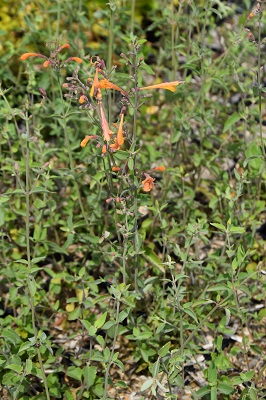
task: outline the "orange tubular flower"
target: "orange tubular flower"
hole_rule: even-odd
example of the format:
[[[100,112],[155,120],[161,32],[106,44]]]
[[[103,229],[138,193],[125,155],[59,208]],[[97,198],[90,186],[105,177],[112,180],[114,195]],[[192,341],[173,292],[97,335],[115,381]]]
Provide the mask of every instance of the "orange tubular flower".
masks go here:
[[[46,58],[46,57],[38,53],[28,52],[30,53],[25,53],[21,55],[20,59],[23,60],[25,60],[30,57],[35,57]]]
[[[158,89],[164,89],[169,90],[173,92],[177,91],[176,90],[176,86],[179,86],[177,85],[185,83],[185,81],[174,81],[172,82],[166,82],[159,84],[149,86],[141,88],[138,89],[141,90]]]
[[[157,166],[159,167],[155,167],[154,170],[154,171],[158,171],[162,172],[165,171],[166,167],[165,169],[165,166]]]
[[[72,57],[70,58],[80,64],[81,62],[82,64],[82,59],[81,59],[78,57]]]
[[[108,125],[108,123],[105,116],[103,108],[101,101],[99,104],[100,108],[101,118],[101,124],[103,132],[105,142],[106,141],[110,141],[111,137],[111,136],[113,133],[110,129]]]
[[[65,44],[59,47],[60,48],[56,51],[59,52],[65,48],[69,49],[70,47],[71,46],[67,43],[68,44]]]
[[[121,146],[124,142],[123,130],[124,114],[121,114],[121,118],[118,130],[117,137],[117,142],[118,146]]]
[[[93,84],[90,91],[90,96],[93,97],[94,95],[95,88],[97,88],[99,82],[98,77],[98,68],[96,68],[95,76],[94,79]]]
[[[121,92],[124,96],[128,96],[128,93],[116,85],[112,83],[106,79],[103,79],[98,83],[97,88],[104,89],[113,89]]]
[[[113,172],[120,171],[121,169],[121,168],[117,166],[113,166],[112,169]]]
[[[50,60],[47,60],[43,63],[43,67],[46,68],[49,66],[50,62]]]
[[[97,136],[94,135],[90,135],[92,136],[86,136],[82,141],[80,145],[82,148],[85,147],[89,140],[93,139]]]
[[[81,62],[82,64],[82,59],[81,59],[78,57],[70,57],[63,63],[66,63],[70,61],[75,61],[80,64]]]
[[[102,154],[106,154],[107,150],[107,148],[105,144],[102,148]]]
[[[142,181],[142,188],[144,192],[148,192],[152,190],[154,186],[154,181],[155,179],[150,176],[151,175],[145,174],[146,178],[146,179]]]

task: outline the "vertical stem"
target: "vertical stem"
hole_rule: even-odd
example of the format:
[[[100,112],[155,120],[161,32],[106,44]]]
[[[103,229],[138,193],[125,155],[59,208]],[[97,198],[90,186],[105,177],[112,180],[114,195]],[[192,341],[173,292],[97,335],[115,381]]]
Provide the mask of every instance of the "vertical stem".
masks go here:
[[[35,313],[34,298],[31,293],[31,260],[30,237],[30,163],[29,140],[30,136],[29,119],[28,113],[26,113],[26,119],[25,117],[26,125],[26,142],[27,140],[26,149],[25,165],[26,173],[25,193],[26,201],[26,219],[25,224],[26,238],[26,242],[28,269],[27,283],[28,287],[30,306],[31,308],[32,324],[36,346],[38,343],[38,334],[36,326],[35,317]],[[36,350],[43,380],[47,400],[50,400],[49,390],[42,360],[41,353],[39,347],[36,347]]]
[[[131,153],[133,154],[134,184],[135,187],[134,192],[134,202],[133,206],[134,210],[134,250],[136,254],[134,256],[134,268],[135,273],[134,276],[135,286],[135,290],[138,291],[138,285],[137,281],[138,273],[138,255],[139,247],[138,224],[138,196],[136,184],[136,174],[137,170],[135,148],[136,150],[137,136],[137,115],[139,103],[139,93],[137,89],[138,87],[138,67],[137,52],[138,50],[137,45],[134,41],[134,66],[133,64],[134,72],[135,91],[134,106],[133,123],[132,140]]]
[[[115,349],[115,346],[118,334],[119,321],[120,301],[120,297],[118,298],[116,298],[116,314],[115,319],[116,317],[116,322],[114,336],[113,341],[112,348],[107,365],[105,373],[104,384],[104,389],[103,400],[107,400],[108,396],[107,390],[108,386],[108,380],[110,368],[111,367]]]
[[[175,30],[176,26],[174,12],[175,11],[174,0],[171,0],[172,17],[171,24],[171,46],[172,76],[172,81],[176,81],[176,72],[177,68],[176,64],[175,47]],[[171,107],[170,114],[170,123],[171,121],[170,130],[170,138],[169,149],[171,155],[172,149],[172,143],[174,131],[174,112],[173,107]]]
[[[130,31],[132,34],[133,36],[134,34],[134,28],[135,12],[135,0],[131,0],[131,16],[130,27]]]
[[[61,0],[57,0],[58,7],[57,8],[57,16],[56,31],[56,38],[58,38],[60,29],[60,24],[61,8]]]
[[[66,119],[67,111],[66,113],[64,112],[62,116],[61,115],[63,122],[63,126],[65,141],[67,151],[69,158],[69,164],[70,170],[74,180],[74,186],[76,190],[79,204],[82,215],[87,225],[88,226],[89,226],[89,222],[84,208],[82,199],[78,183],[75,178],[75,167],[71,149],[69,137],[67,131],[67,126]],[[58,75],[57,80],[58,84],[62,103],[64,107],[64,103],[62,91],[60,83],[60,78]]]
[[[110,5],[110,13],[109,30],[109,34],[108,53],[108,58],[107,67],[109,74],[110,74],[112,67],[113,47],[113,38],[114,18],[114,13]],[[111,91],[109,91],[108,96],[108,122],[111,123],[112,102],[112,98]]]
[[[261,61],[261,20],[263,12],[263,8],[264,2],[261,3],[261,8],[259,17],[258,34],[258,78],[259,98],[259,128],[261,145],[263,153],[264,159],[264,163],[265,161],[265,149],[263,137],[262,128],[262,97],[261,92],[262,94],[261,87],[262,80]]]

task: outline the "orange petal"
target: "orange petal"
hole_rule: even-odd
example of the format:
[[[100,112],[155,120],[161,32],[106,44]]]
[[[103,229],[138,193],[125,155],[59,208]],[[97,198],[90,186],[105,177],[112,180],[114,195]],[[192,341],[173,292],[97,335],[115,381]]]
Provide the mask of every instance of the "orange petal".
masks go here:
[[[94,139],[95,137],[95,135],[91,135],[93,136],[86,136],[82,141],[80,145],[81,147],[85,147],[89,140]]]
[[[159,167],[155,167],[154,170],[157,171],[161,171],[161,172],[165,171],[166,167],[165,169],[165,166],[157,166]]]
[[[175,92],[176,88],[179,84],[182,84],[186,82],[184,81],[174,81],[172,82],[166,82],[159,84],[149,86],[141,88],[138,89],[140,90],[157,89],[164,89],[169,90],[173,92]]]
[[[119,91],[125,95],[126,96],[128,96],[127,92],[122,89],[116,85],[112,83],[106,79],[103,79],[98,83],[97,88],[106,89],[113,89]]]
[[[142,181],[142,187],[143,191],[148,192],[154,187],[154,181],[155,179],[151,177],[147,174],[146,175],[146,179]]]
[[[116,138],[115,143],[111,144],[110,147],[111,149],[115,151],[120,149],[120,145],[118,143]]]
[[[94,77],[93,84],[90,91],[90,96],[93,97],[94,95],[94,91],[96,87],[97,87],[99,82],[98,79],[98,68],[96,68],[95,76]]]
[[[103,132],[105,142],[106,141],[110,141],[111,137],[111,136],[113,133],[109,128],[108,123],[106,119],[102,105],[101,101],[99,105],[100,106],[101,120],[101,124]]]
[[[25,60],[29,57],[36,57],[40,55],[37,53],[29,52],[31,53],[25,53],[22,55],[21,55],[20,59],[23,60]]]
[[[82,104],[86,101],[88,100],[86,96],[85,95],[81,95],[79,99],[79,103]]]
[[[56,51],[60,52],[62,49],[66,48],[70,48],[70,45],[67,43],[59,47],[60,48]]]
[[[117,137],[117,143],[120,147],[124,142],[123,130],[124,114],[121,114],[121,118],[118,130]]]
[[[67,60],[69,61],[73,60],[80,64],[81,62],[82,64],[82,59],[78,57],[69,57],[71,58]]]
[[[43,63],[43,67],[46,68],[49,66],[50,62],[50,60],[47,60]]]

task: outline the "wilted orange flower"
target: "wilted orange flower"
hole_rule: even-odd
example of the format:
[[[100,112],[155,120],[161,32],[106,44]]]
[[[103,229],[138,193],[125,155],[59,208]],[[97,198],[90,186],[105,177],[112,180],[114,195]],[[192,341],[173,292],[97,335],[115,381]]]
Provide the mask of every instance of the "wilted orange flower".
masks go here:
[[[165,166],[162,165],[162,166],[155,167],[154,170],[156,171],[160,171],[161,172],[165,171],[166,167],[165,169]]]
[[[50,60],[47,60],[43,63],[43,67],[46,68],[49,66],[50,62]]]
[[[105,142],[106,141],[110,141],[111,137],[111,136],[113,133],[110,129],[108,125],[108,123],[105,116],[103,108],[101,101],[99,104],[101,116],[101,124],[103,132]]]
[[[81,95],[79,99],[79,103],[82,104],[86,101],[88,100],[86,96],[85,95]]]
[[[149,86],[141,88],[138,89],[140,90],[157,89],[164,89],[169,90],[173,92],[177,91],[176,90],[176,86],[179,86],[177,85],[182,84],[186,82],[184,81],[175,81],[171,82],[166,82]]]
[[[156,180],[149,175],[145,173],[146,179],[142,181],[142,187],[143,191],[148,192],[154,187],[154,180]]]
[[[90,135],[92,136],[86,136],[82,141],[80,144],[81,147],[85,147],[89,140],[93,139],[97,136],[94,135]]]
[[[113,89],[121,92],[124,96],[128,96],[128,93],[116,85],[112,83],[106,79],[103,79],[98,83],[97,88],[104,89]]]

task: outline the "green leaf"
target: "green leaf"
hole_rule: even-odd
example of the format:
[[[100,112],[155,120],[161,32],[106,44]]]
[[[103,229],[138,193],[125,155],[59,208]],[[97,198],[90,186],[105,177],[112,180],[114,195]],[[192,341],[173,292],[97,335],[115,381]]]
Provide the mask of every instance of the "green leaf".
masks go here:
[[[171,344],[170,340],[169,342],[166,343],[158,352],[159,356],[161,357],[165,357],[165,356],[169,351]]]
[[[2,332],[1,337],[5,338],[6,340],[10,342],[14,345],[16,345],[21,342],[20,336],[13,330],[4,329]]]
[[[4,367],[7,369],[11,369],[9,370],[15,371],[15,372],[20,374],[22,372],[23,368],[21,365],[15,364],[10,364]]]
[[[240,373],[240,376],[243,381],[246,382],[250,381],[253,378],[254,374],[254,370],[249,370],[251,371],[247,371],[246,373]]]
[[[94,327],[97,329],[101,328],[104,324],[107,316],[107,312],[104,312],[106,313],[102,314],[100,318],[98,318],[94,324]]]
[[[228,290],[230,289],[226,286],[228,285],[222,284],[217,284],[219,285],[215,285],[207,289],[207,291],[217,291]]]
[[[222,393],[227,395],[234,392],[235,389],[234,388],[232,384],[230,387],[230,385],[223,383],[219,383],[218,386],[218,390]]]
[[[153,251],[151,248],[147,247],[145,247],[144,250],[144,257],[149,261],[162,272],[164,273],[165,271],[165,269],[161,260]]]
[[[83,373],[81,368],[72,366],[68,368],[66,373],[67,373],[68,376],[72,378],[80,381],[82,377],[82,373]]]
[[[40,199],[38,197],[34,202],[33,204],[35,208],[40,209],[45,207],[46,205],[46,203]]]
[[[211,223],[209,224],[224,232],[226,232],[226,228],[223,224],[217,223]]]
[[[94,384],[97,372],[97,367],[91,366],[85,366],[83,369],[84,376],[86,385],[87,385],[87,389],[93,385]]]
[[[79,318],[80,314],[80,307],[75,308],[73,311],[72,311],[69,313],[68,318],[69,321],[77,320]]]
[[[249,391],[250,396],[250,400],[258,400],[257,394],[256,393],[256,389],[255,391],[254,387],[251,387]]]
[[[125,151],[119,150],[114,153],[113,154],[114,158],[115,158],[120,161],[124,161],[125,160],[129,157],[129,153]]]
[[[207,387],[204,387],[200,389],[196,392],[197,398],[198,399],[199,399],[205,396],[211,392],[209,391],[211,391],[209,386],[205,386]]]
[[[230,232],[232,233],[236,233],[241,234],[245,233],[245,228],[243,227],[235,227],[233,226],[229,228]]]
[[[141,388],[141,391],[145,391],[146,390],[152,386],[154,382],[154,379],[152,378],[150,378],[146,380],[143,384]]]
[[[183,308],[183,311],[194,319],[196,323],[197,322],[198,324],[198,321],[195,313],[191,310],[187,308]]]
[[[92,326],[91,323],[86,320],[82,319],[81,322],[87,331],[89,331],[90,327]]]
[[[145,70],[148,74],[152,75],[156,75],[155,74],[152,68],[144,62],[142,62],[140,68]]]
[[[209,364],[208,373],[208,381],[209,383],[213,383],[217,382],[217,369],[214,363],[215,362],[211,362],[210,366]]]
[[[31,192],[32,193],[52,193],[52,192],[48,190],[44,187],[38,186],[36,186],[36,188],[35,186]]]
[[[233,113],[226,121],[224,125],[223,131],[224,133],[228,131],[231,127],[233,125],[241,119],[241,116],[239,114],[235,113]]]
[[[33,277],[30,277],[28,281],[28,282],[30,293],[31,296],[34,297],[36,293],[37,286],[35,281]]]
[[[85,236],[84,234],[84,239],[89,240],[87,241],[93,244],[98,244],[99,242],[99,237],[97,236],[86,234]]]
[[[27,359],[26,362],[26,373],[29,374],[31,373],[33,365],[32,361],[29,359]]]
[[[217,78],[211,78],[211,80],[215,82],[217,85],[222,87],[227,94],[228,92],[228,88],[221,79]]]

